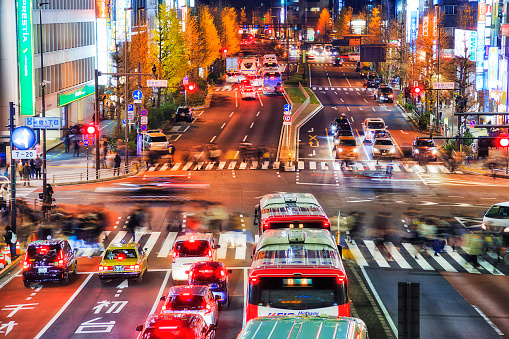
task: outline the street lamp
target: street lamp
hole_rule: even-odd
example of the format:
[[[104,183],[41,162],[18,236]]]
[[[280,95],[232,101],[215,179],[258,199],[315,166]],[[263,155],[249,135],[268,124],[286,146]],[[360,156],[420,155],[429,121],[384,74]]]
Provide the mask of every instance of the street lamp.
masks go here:
[[[125,157],[125,173],[129,172],[128,171],[128,138],[129,130],[128,107],[128,82],[129,78],[127,74],[128,72],[128,59],[127,55],[128,51],[128,45],[127,22],[127,12],[134,10],[130,7],[124,9],[125,13],[124,24],[125,34],[124,57],[124,67],[126,75],[125,78],[125,91],[124,95],[125,103]]]
[[[39,2],[39,14],[40,20],[39,24],[40,38],[40,66],[41,80],[40,84],[41,88],[41,116],[45,118],[45,85],[44,74],[43,51],[43,43],[42,20],[42,5],[49,5],[49,2]],[[46,129],[42,129],[41,148],[42,146],[42,158],[43,162],[42,166],[42,170],[43,184],[42,182],[43,190],[43,206],[46,201],[48,192],[47,191],[47,178],[46,155]]]

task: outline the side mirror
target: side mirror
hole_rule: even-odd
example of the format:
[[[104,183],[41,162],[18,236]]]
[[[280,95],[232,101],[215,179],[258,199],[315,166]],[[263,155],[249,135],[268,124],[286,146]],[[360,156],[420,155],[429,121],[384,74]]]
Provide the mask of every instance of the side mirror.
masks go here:
[[[228,269],[227,272],[229,274],[231,274],[233,272],[232,269]]]
[[[218,249],[222,247],[219,245],[215,245],[215,249]]]
[[[221,296],[220,295],[216,295],[215,294],[214,299],[217,300],[221,299]]]
[[[165,301],[166,300],[166,296],[161,296],[160,299],[160,301]]]
[[[136,327],[136,331],[142,331],[143,329],[143,325],[139,325]]]

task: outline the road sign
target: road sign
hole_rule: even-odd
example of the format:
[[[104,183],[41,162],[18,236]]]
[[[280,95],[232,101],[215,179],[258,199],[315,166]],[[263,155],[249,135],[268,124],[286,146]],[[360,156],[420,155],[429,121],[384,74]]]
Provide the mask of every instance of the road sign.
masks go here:
[[[183,79],[183,85],[188,85],[189,79],[188,81],[188,76],[186,75]]]
[[[28,127],[35,129],[60,129],[61,127],[61,118],[59,117],[26,117],[25,120],[25,126]]]
[[[31,148],[35,143],[36,139],[34,131],[30,128],[24,126],[20,126],[13,131],[11,138],[13,146],[21,150],[26,150]]]
[[[142,102],[142,100],[133,100],[134,104],[141,104]]]
[[[140,123],[143,124],[147,124],[148,122],[148,117],[146,116],[141,116],[140,119]]]
[[[140,128],[142,132],[142,133],[146,133],[147,129],[147,125],[143,124],[142,124]]]
[[[128,104],[128,109],[127,107],[128,112],[133,111],[134,111],[134,105],[132,104]]]
[[[168,87],[167,82],[167,80],[147,80],[147,87]]]
[[[37,154],[35,150],[13,150],[12,153],[12,158],[15,159],[35,159]]]
[[[453,82],[433,82],[432,85],[432,89],[436,90],[437,89],[455,89],[455,83]]]
[[[289,122],[290,124],[291,120],[291,116],[289,115],[284,115],[283,118],[284,122]]]
[[[141,100],[143,96],[143,93],[139,90],[135,90],[132,95],[133,97],[133,99],[137,100]]]
[[[133,120],[134,118],[134,112],[132,111],[128,111],[128,118],[129,120]]]
[[[284,121],[283,124],[284,125],[291,125],[291,122]]]
[[[142,109],[140,113],[141,116],[147,116],[148,115],[148,111],[146,109]]]
[[[284,111],[287,112],[291,111],[291,105],[289,104],[285,104],[284,107]]]

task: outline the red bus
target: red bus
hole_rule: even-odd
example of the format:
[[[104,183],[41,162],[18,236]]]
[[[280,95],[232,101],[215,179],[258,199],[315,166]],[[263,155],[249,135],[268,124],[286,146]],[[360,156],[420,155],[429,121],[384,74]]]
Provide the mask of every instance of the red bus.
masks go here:
[[[313,228],[330,230],[330,222],[327,216],[315,197],[309,193],[280,193],[278,194],[268,194],[262,197],[259,204],[255,206],[254,221],[254,225],[259,227],[259,234],[268,229],[287,228]]]
[[[246,306],[246,321],[261,316],[296,315],[317,315],[326,314],[332,316],[350,316],[350,307],[348,293],[348,281],[338,248],[330,232],[323,229],[273,229],[264,232],[257,245],[248,279],[248,286]]]

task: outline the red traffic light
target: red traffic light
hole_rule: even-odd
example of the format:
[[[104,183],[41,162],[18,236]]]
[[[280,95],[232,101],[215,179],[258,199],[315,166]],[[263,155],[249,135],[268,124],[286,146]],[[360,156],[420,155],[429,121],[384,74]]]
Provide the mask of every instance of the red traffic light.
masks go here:
[[[86,127],[86,130],[87,134],[95,134],[96,130],[96,127],[92,125],[90,125]]]
[[[195,91],[197,87],[196,84],[192,83],[189,83],[188,87],[188,91],[190,92],[194,92]]]
[[[413,87],[412,89],[412,93],[417,94],[415,95],[419,95],[421,92],[421,88],[416,86],[417,87]]]
[[[227,54],[228,50],[225,48],[221,51],[225,54]]]
[[[507,137],[503,137],[498,140],[498,143],[501,148],[502,147],[508,147],[509,145],[509,138]]]

